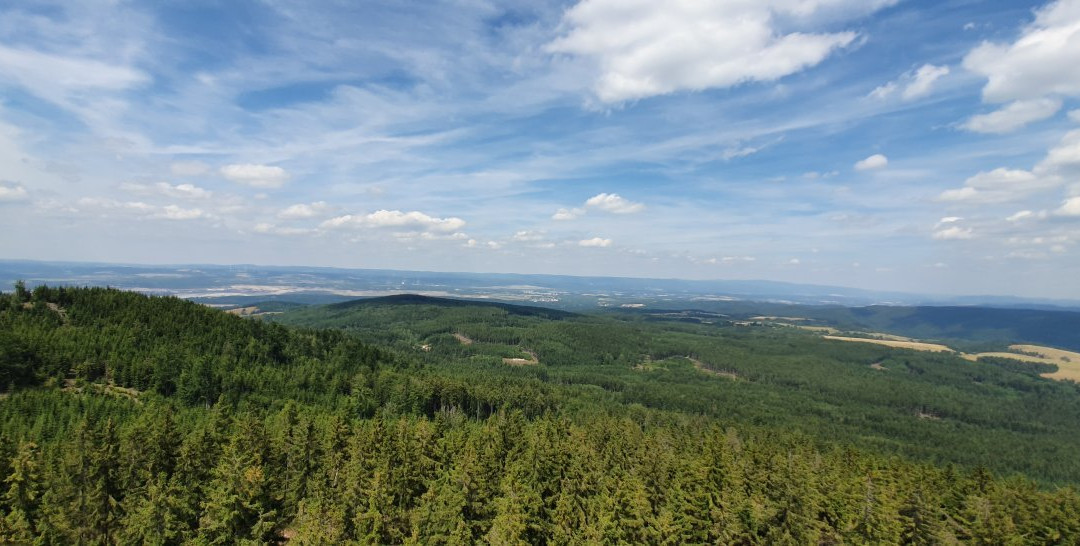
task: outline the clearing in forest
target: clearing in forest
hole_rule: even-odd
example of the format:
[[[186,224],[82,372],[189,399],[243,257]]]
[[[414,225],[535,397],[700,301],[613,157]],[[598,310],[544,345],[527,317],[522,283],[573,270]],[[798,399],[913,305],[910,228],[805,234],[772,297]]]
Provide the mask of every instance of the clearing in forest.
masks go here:
[[[826,335],[822,338],[833,340],[868,343],[883,345],[898,348],[904,348],[922,351],[937,352],[955,352],[954,350],[944,345],[911,341],[905,341],[878,339],[849,337]]]
[[[530,358],[503,358],[503,363],[508,365],[515,366],[538,365],[539,361],[537,355],[533,351],[527,350],[523,350],[529,354]]]
[[[1039,374],[1043,377],[1056,380],[1072,380],[1080,383],[1080,353],[1047,347],[1032,345],[1015,344],[1008,346],[1010,350],[1016,352],[1003,352],[981,353],[964,356],[970,360],[976,360],[982,357],[991,357],[1008,358],[1025,362],[1051,364],[1058,366],[1058,370],[1054,372]]]
[[[686,358],[693,364],[696,369],[706,374],[721,377],[723,377],[734,380],[738,379],[738,375],[736,373],[728,371],[721,371],[715,370],[709,367],[703,362],[697,359],[687,356]]]
[[[471,345],[475,341],[461,333],[454,333],[453,335],[461,344],[466,345]]]

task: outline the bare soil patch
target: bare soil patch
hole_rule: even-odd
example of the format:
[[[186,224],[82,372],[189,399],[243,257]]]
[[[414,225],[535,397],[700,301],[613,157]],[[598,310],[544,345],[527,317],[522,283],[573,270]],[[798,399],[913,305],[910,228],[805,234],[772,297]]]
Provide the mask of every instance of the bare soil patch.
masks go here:
[[[453,335],[461,344],[466,345],[471,345],[475,341],[461,333],[454,333]]]
[[[503,363],[512,366],[517,366],[538,365],[539,361],[537,355],[533,351],[525,350],[525,352],[529,354],[530,358],[503,358]]]

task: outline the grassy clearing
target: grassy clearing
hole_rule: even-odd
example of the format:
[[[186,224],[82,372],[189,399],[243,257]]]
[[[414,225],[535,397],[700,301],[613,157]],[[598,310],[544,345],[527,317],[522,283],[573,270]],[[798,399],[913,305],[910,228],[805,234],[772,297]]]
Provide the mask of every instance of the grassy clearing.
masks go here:
[[[1044,358],[1045,362],[1054,364],[1058,366],[1058,371],[1041,375],[1045,377],[1057,380],[1069,380],[1080,382],[1080,353],[1034,345],[1011,345],[1009,349],[1022,353],[1026,356],[1032,356]]]
[[[538,365],[539,361],[537,356],[533,351],[525,350],[525,351],[529,356],[529,358],[503,358],[503,363],[512,366],[523,366]]]
[[[912,341],[903,341],[887,339],[877,339],[824,335],[824,339],[852,342],[858,342],[875,344],[898,348],[903,348],[921,351],[936,352],[946,352],[953,353],[957,351],[944,345]]]
[[[697,370],[706,374],[720,377],[724,377],[733,380],[737,380],[738,376],[736,373],[728,371],[721,371],[713,369],[703,362],[695,358],[687,357],[687,358]]]

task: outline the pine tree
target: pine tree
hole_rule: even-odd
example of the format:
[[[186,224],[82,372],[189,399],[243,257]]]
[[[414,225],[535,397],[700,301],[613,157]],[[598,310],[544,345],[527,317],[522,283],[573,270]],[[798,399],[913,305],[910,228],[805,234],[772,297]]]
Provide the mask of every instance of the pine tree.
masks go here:
[[[7,515],[0,519],[0,542],[30,542],[36,535],[35,519],[38,506],[41,476],[39,470],[39,457],[38,446],[32,442],[24,442],[19,445],[18,450],[11,464],[11,471],[4,480],[7,489],[3,497],[3,503],[8,509]]]

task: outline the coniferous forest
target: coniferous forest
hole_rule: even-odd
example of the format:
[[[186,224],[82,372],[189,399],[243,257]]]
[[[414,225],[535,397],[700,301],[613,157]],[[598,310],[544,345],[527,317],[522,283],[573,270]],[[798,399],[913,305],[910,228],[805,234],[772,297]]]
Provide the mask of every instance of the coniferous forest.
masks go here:
[[[509,306],[454,305],[429,301],[311,307],[260,318],[244,318],[186,301],[100,288],[25,288],[0,295],[0,542],[58,544],[331,544],[578,544],[582,543],[715,544],[1076,544],[1080,538],[1080,391],[1075,383],[1050,381],[1012,360],[968,362],[954,356],[825,341],[805,331],[651,320],[635,315],[578,315]]]

